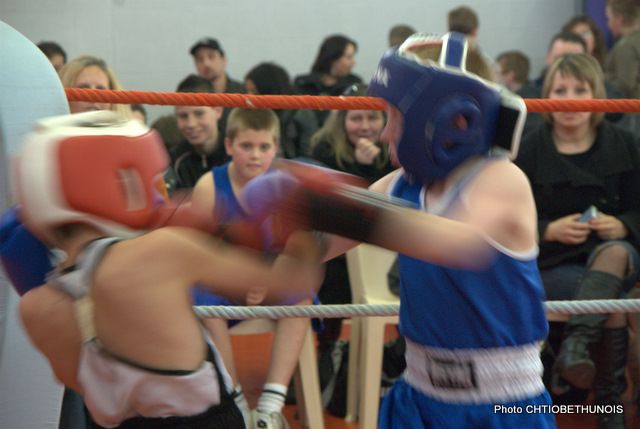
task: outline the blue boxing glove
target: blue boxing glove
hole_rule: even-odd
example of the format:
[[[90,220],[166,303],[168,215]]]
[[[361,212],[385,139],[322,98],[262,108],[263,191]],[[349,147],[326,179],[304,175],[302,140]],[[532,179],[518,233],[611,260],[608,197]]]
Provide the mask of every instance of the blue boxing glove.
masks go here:
[[[3,214],[0,220],[0,260],[6,273],[19,295],[23,295],[30,290],[45,283],[46,275],[53,267],[50,257],[51,253],[45,244],[28,231],[19,219],[17,207],[13,207]]]
[[[280,170],[272,170],[253,179],[246,186],[242,195],[247,211],[250,217],[250,221],[258,225],[259,230],[258,234],[261,240],[263,249],[277,252],[283,248],[291,233],[299,229],[307,229],[307,225],[295,220],[296,216],[296,207],[291,204],[291,200],[300,186],[300,182],[288,172]]]
[[[288,208],[293,209],[291,206],[287,206],[287,202],[291,199],[295,192],[299,190],[301,185],[299,180],[287,171],[279,170],[271,170],[253,179],[248,183],[243,192],[243,199],[248,212],[253,220],[259,221],[263,221],[268,217]]]

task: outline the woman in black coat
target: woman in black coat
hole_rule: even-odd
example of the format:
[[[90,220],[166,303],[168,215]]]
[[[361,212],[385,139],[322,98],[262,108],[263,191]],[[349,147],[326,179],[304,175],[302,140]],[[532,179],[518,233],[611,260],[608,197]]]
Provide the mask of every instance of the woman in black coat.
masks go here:
[[[299,93],[309,95],[320,95],[339,96],[353,84],[362,83],[362,79],[358,76],[351,73],[355,63],[355,55],[357,51],[357,42],[345,36],[337,34],[326,37],[321,44],[310,73],[298,76],[294,80],[294,86]],[[315,110],[318,120],[319,127],[323,125],[329,114],[327,110]]]
[[[638,279],[640,224],[640,156],[633,136],[603,119],[603,113],[581,112],[554,112],[545,116],[546,122],[525,137],[516,162],[529,177],[538,209],[540,244],[539,265],[548,300],[562,300],[615,299],[624,297]],[[563,389],[563,380],[581,389],[594,388],[596,404],[622,405],[620,396],[626,388],[625,371],[628,342],[626,314],[585,314],[571,317],[565,328],[564,338],[553,368],[552,391],[559,394]],[[543,87],[543,96],[550,98],[605,98],[602,70],[594,57],[583,54],[570,54],[557,59],[547,73]],[[624,416],[620,414],[601,414],[599,418],[599,428],[624,427]],[[602,352],[596,364],[591,352],[596,345]]]

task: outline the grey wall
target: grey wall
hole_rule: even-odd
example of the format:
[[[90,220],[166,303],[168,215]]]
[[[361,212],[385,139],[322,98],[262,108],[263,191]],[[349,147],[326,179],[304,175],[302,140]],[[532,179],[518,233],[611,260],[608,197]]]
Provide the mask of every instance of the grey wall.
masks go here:
[[[406,23],[421,31],[444,32],[448,10],[465,2],[446,0],[136,0],[0,0],[0,19],[12,26],[35,43],[44,40],[55,40],[63,45],[70,57],[88,53],[102,57],[112,66],[127,89],[163,91],[173,91],[180,80],[194,70],[188,47],[204,35],[218,37],[227,53],[230,75],[240,80],[252,66],[261,61],[272,60],[281,64],[293,75],[308,71],[323,38],[330,33],[344,33],[360,43],[355,72],[366,79],[370,77],[380,56],[386,47],[388,30],[393,24]],[[503,50],[518,48],[530,55],[534,75],[541,69],[548,41],[564,22],[582,8],[582,0],[476,0],[466,2],[476,10],[480,19],[480,44],[489,56],[494,57]],[[170,111],[168,107],[152,107],[151,116]]]

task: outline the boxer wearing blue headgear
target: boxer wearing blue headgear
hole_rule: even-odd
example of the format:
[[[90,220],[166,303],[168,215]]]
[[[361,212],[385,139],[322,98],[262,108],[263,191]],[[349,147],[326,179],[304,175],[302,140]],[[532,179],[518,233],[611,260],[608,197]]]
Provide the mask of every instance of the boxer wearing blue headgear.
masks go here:
[[[461,429],[476,428],[555,428],[550,398],[543,384],[539,345],[547,336],[547,323],[543,306],[544,294],[537,266],[537,216],[531,188],[525,174],[503,154],[515,155],[525,114],[523,100],[464,70],[467,45],[460,35],[448,34],[443,39],[414,35],[397,51],[384,56],[371,84],[372,92],[386,99],[388,119],[380,140],[391,146],[392,155],[401,167],[370,186],[369,191],[353,189],[339,180],[306,168],[306,174],[285,169],[255,177],[245,188],[244,197],[251,212],[258,217],[273,214],[286,217],[290,224],[335,234],[327,238],[327,258],[340,254],[357,244],[347,239],[363,241],[399,252],[400,296],[400,332],[407,342],[405,377],[397,382],[383,400],[377,425],[380,429],[433,428]],[[378,403],[379,389],[373,382],[361,389],[361,404]],[[360,426],[376,427],[371,410],[361,409]],[[440,63],[422,59],[417,55],[441,50]],[[488,69],[479,54],[476,70]]]
[[[382,98],[402,112],[405,124],[401,137],[397,144],[397,156],[406,173],[415,181],[427,184],[443,178],[469,157],[486,154],[495,145],[509,150],[512,158],[516,155],[521,130],[526,112],[526,107],[521,99],[496,85],[466,71],[465,64],[469,50],[464,35],[457,33],[448,33],[443,39],[418,34],[411,37],[397,50],[391,50],[384,55],[370,84],[369,93]],[[439,62],[420,59],[413,51],[433,45],[442,45]]]
[[[536,213],[529,185],[522,173],[502,155],[494,155],[493,147],[515,157],[526,110],[521,99],[465,70],[467,43],[460,34],[450,33],[440,40],[420,35],[413,36],[396,52],[389,52],[383,58],[370,86],[371,93],[387,99],[389,120],[384,137],[392,147],[403,170],[375,184],[371,188],[414,203],[430,213],[478,227],[494,251],[492,262],[481,269],[450,269],[448,260],[444,264],[418,260],[410,254],[399,254],[401,284],[400,330],[407,342],[405,378],[394,385],[380,409],[379,428],[427,427],[431,428],[506,427],[555,428],[553,414],[539,405],[550,405],[550,399],[541,381],[542,369],[537,344],[546,337],[547,325],[542,305],[544,295],[537,268]],[[441,51],[438,63],[420,59],[416,53],[435,44]],[[416,235],[427,240],[427,235],[416,230]],[[537,409],[538,413],[526,414],[527,410]],[[514,414],[505,413],[513,405]],[[410,305],[419,302],[419,308]]]
[[[547,337],[547,323],[543,306],[544,295],[537,267],[537,216],[530,186],[524,174],[503,155],[494,155],[494,147],[515,156],[525,112],[523,100],[465,70],[465,58],[472,55],[461,35],[449,34],[442,38],[413,36],[398,50],[385,54],[370,86],[372,93],[388,100],[388,122],[380,139],[391,146],[392,155],[402,168],[371,185],[369,194],[343,191],[345,187],[327,178],[319,190],[284,174],[259,177],[246,187],[246,197],[257,212],[284,201],[285,212],[308,213],[310,227],[388,248],[399,253],[400,295],[400,332],[407,342],[405,376],[394,385],[382,403],[378,424],[380,429],[428,428],[555,428],[550,398],[543,385],[538,343]],[[328,258],[355,245],[333,235],[328,241]],[[361,390],[363,405],[377,401],[376,386],[370,385]],[[361,427],[376,427],[370,412],[360,412]],[[375,201],[374,195],[382,193],[392,197],[384,203]],[[422,60],[418,55],[426,52],[441,62]]]

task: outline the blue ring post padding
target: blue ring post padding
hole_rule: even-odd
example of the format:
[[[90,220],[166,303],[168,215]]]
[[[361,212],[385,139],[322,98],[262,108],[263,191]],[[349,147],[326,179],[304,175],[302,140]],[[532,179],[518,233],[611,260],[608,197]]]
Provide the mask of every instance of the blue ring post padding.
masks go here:
[[[46,274],[53,268],[51,263],[49,250],[42,242],[26,229],[19,219],[16,207],[13,207],[3,214],[0,220],[0,260],[5,271],[16,291],[21,295],[45,282]]]
[[[9,163],[12,156],[18,153],[24,137],[32,128],[35,121],[46,117],[70,113],[68,103],[60,80],[55,70],[44,54],[27,37],[0,20],[0,213],[12,204],[9,189]],[[48,427],[57,429],[60,419],[63,388],[53,379],[49,365],[27,338],[18,316],[18,296],[0,268],[0,412],[3,428],[23,429]]]

